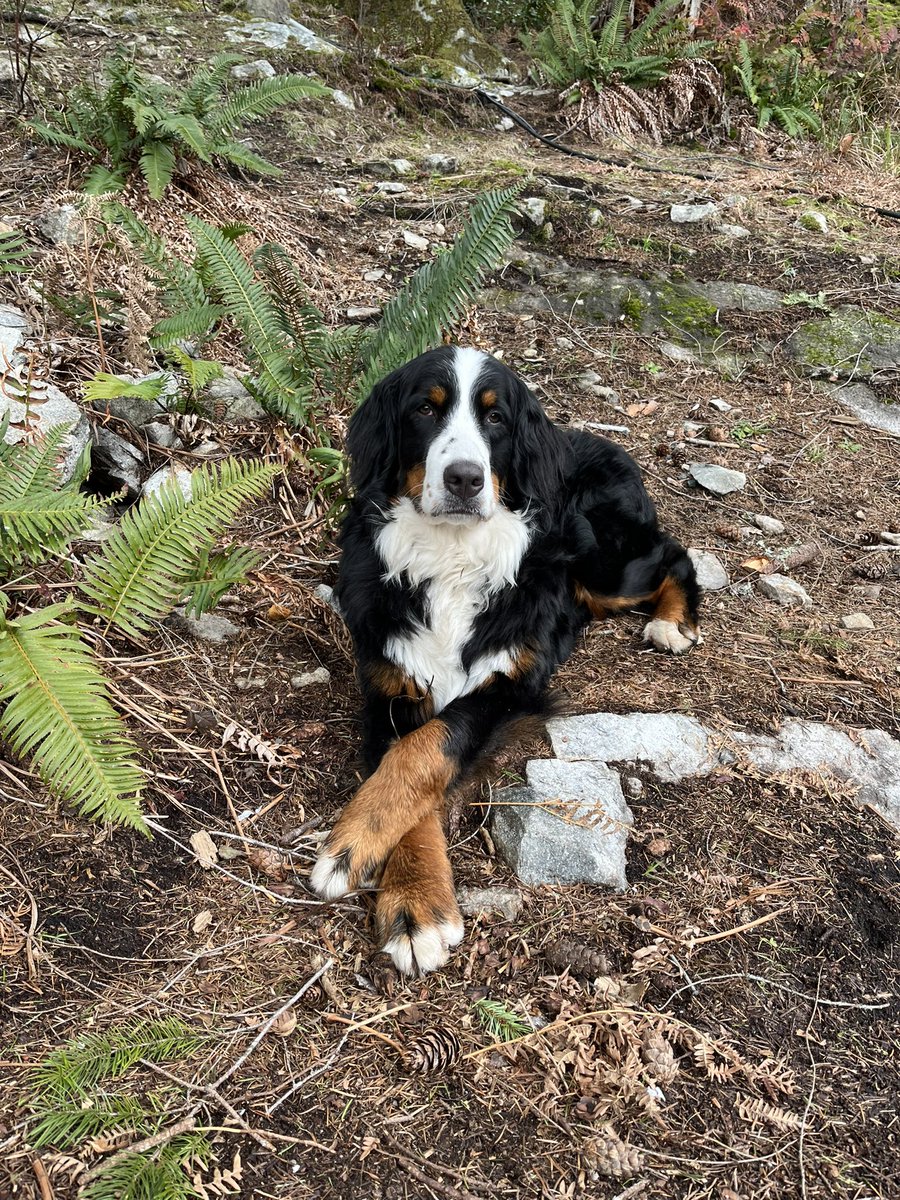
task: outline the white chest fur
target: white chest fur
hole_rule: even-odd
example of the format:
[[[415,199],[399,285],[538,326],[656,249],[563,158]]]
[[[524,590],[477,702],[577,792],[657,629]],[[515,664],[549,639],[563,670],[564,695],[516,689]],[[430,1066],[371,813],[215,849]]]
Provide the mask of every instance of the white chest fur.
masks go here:
[[[475,690],[495,671],[510,671],[515,647],[480,657],[464,670],[461,658],[478,614],[486,607],[492,594],[514,583],[530,537],[527,523],[520,515],[499,508],[489,520],[476,523],[438,523],[416,511],[411,500],[404,497],[392,510],[389,519],[378,535],[376,546],[385,568],[385,579],[405,578],[410,585],[426,587],[425,619],[411,634],[389,638],[384,649],[386,658],[404,669],[421,688],[430,690],[436,713],[457,697]]]

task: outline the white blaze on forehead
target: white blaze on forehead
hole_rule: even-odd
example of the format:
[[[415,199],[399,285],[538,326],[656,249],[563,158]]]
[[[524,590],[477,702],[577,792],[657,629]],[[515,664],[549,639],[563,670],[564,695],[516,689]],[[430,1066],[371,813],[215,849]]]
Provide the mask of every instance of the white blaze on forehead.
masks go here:
[[[476,398],[479,379],[484,368],[487,356],[472,348],[455,348],[451,365],[453,398],[447,420],[430,447],[426,457],[422,504],[423,511],[429,514],[439,513],[445,501],[444,472],[453,463],[470,462],[482,468],[485,478],[485,486],[476,499],[483,518],[492,515],[494,507],[493,489],[490,483],[490,448],[479,422]]]

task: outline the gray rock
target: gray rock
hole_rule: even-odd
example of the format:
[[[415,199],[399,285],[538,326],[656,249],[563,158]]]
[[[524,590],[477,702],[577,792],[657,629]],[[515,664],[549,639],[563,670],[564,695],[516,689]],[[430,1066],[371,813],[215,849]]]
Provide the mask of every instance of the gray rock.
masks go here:
[[[107,427],[99,426],[94,430],[94,441],[97,447],[96,456],[114,481],[118,481],[126,490],[131,498],[140,495],[143,475],[147,464],[143,455],[136,447]]]
[[[330,682],[331,676],[330,671],[324,667],[319,667],[310,672],[306,672],[296,675],[291,678],[291,687],[295,690],[302,690],[308,687],[320,684],[326,684]]]
[[[602,383],[603,377],[595,371],[588,369],[578,376],[576,382],[580,389],[608,402],[615,405],[619,403],[619,395],[615,390]]]
[[[50,430],[61,424],[69,425],[70,429],[62,445],[62,453],[57,468],[61,483],[67,483],[72,479],[90,439],[90,425],[81,408],[56,387],[50,384],[33,384],[27,405],[14,393],[11,381],[0,386],[0,422],[8,415],[9,423],[3,439],[7,444],[15,445],[29,438],[45,436]]]
[[[843,630],[854,631],[873,630],[875,627],[874,623],[868,615],[860,612],[846,615],[840,618],[840,625]]]
[[[150,476],[144,484],[141,493],[144,498],[156,496],[167,483],[173,482],[178,486],[185,499],[189,501],[192,495],[192,471],[173,463],[168,463]]]
[[[251,17],[260,18],[268,21],[283,22],[291,19],[291,7],[290,0],[245,0],[246,8]]]
[[[409,230],[402,230],[402,237],[405,244],[410,247],[422,251],[427,251],[429,247],[429,243],[428,239]]]
[[[10,305],[0,304],[0,363],[5,364],[15,365],[19,359],[18,352],[20,347],[29,333],[30,326],[27,318],[22,311]]]
[[[220,643],[241,633],[240,627],[224,617],[213,613],[205,613],[198,617],[188,616],[183,607],[175,610],[168,619],[167,623],[176,630],[195,639],[215,643]]]
[[[878,729],[853,729],[845,731],[830,725],[801,720],[786,720],[778,735],[770,737],[748,733],[736,733],[730,735],[760,770],[776,774],[791,770],[828,771],[859,786],[858,801],[871,806],[896,828],[900,830],[900,743]]]
[[[734,239],[740,239],[746,237],[751,236],[751,231],[745,227],[737,224],[721,223],[715,227],[715,232],[727,237]]]
[[[708,404],[717,411],[723,413],[727,413],[733,411],[733,406],[729,403],[718,397],[709,398]]]
[[[777,573],[760,576],[756,583],[761,594],[767,598],[775,601],[783,607],[800,607],[807,608],[812,607],[812,599],[806,591],[800,584],[786,576]]]
[[[828,223],[826,217],[821,213],[814,210],[808,210],[799,215],[798,224],[802,227],[813,232],[818,232],[824,234],[828,232]]]
[[[536,227],[541,227],[544,223],[546,219],[546,211],[547,201],[543,197],[523,197],[519,202],[519,208],[522,214]]]
[[[622,780],[623,790],[626,797],[630,800],[635,800],[640,799],[643,795],[645,791],[643,781],[637,776],[627,776]]]
[[[588,223],[589,227],[597,227],[602,226],[605,222],[605,217],[603,211],[597,208],[593,208],[589,210],[588,217]]]
[[[407,186],[397,181],[384,181],[376,184],[374,189],[378,192],[388,195],[400,195],[405,194],[409,190]]]
[[[778,291],[739,281],[712,281],[694,284],[695,293],[722,310],[735,309],[748,312],[780,311],[783,304],[782,295]]]
[[[514,129],[516,124],[512,118],[505,116],[498,121],[494,127],[497,130],[501,132],[508,132]]]
[[[522,910],[524,899],[522,892],[516,888],[498,887],[476,888],[462,887],[457,890],[457,901],[462,913],[468,916],[490,915],[497,914],[510,921],[516,919]]]
[[[688,474],[704,489],[716,495],[723,496],[743,489],[746,485],[748,477],[742,472],[722,467],[714,464],[698,463],[692,463],[687,466]]]
[[[414,173],[415,169],[414,165],[410,160],[403,158],[389,160],[389,165],[394,175],[401,177],[409,176]]]
[[[231,68],[231,76],[238,81],[257,81],[274,77],[276,73],[275,67],[266,59],[259,59],[247,63],[237,64]]]
[[[209,415],[216,413],[223,421],[252,421],[264,419],[267,413],[252,396],[234,370],[226,367],[224,375],[211,381],[203,392],[203,410]]]
[[[356,106],[355,102],[351,96],[346,92],[340,89],[333,89],[331,96],[332,102],[337,106],[347,110],[355,110]]]
[[[343,53],[340,48],[321,38],[306,26],[295,20],[289,18],[281,21],[255,20],[226,31],[225,36],[229,41],[238,42],[248,40],[260,43],[271,49],[283,49],[293,42],[301,48],[310,52],[332,55]]]
[[[788,352],[806,374],[836,379],[851,378],[855,381],[867,379],[877,374],[900,371],[900,323],[856,306],[843,306],[825,317],[803,323],[792,333],[785,343]]]
[[[343,614],[337,599],[333,588],[327,584],[321,583],[314,587],[313,591],[316,596],[331,608],[334,613],[343,619]]]
[[[348,320],[356,321],[367,320],[377,316],[381,313],[381,309],[374,306],[357,305],[359,306],[350,306],[346,311]]]
[[[211,439],[205,439],[191,447],[192,454],[202,457],[209,457],[218,453],[222,450],[221,444]]]
[[[785,525],[779,520],[763,514],[753,514],[750,518],[753,523],[759,530],[772,535],[781,535],[785,533]]]
[[[75,246],[82,244],[84,235],[84,225],[82,217],[77,208],[72,205],[64,205],[39,216],[35,223],[40,232],[50,241],[56,245]]]
[[[672,205],[670,209],[670,219],[675,223],[696,223],[714,218],[718,213],[718,207],[712,200],[707,202]]]
[[[708,774],[714,767],[714,757],[706,729],[695,718],[680,714],[622,714],[599,713],[590,715],[552,719],[547,726],[554,752],[559,759],[567,761],[585,760],[602,763],[627,761],[649,763],[660,779],[672,783],[689,776]]]
[[[732,193],[725,196],[721,202],[722,206],[726,208],[738,208],[748,203],[748,197],[743,194]]]
[[[862,383],[848,383],[837,386],[826,386],[833,398],[850,410],[866,425],[889,433],[900,434],[900,406],[881,402],[871,387]]]
[[[106,540],[112,533],[115,527],[115,523],[105,511],[95,511],[90,514],[88,526],[78,535],[78,540],[95,544],[99,544]]]
[[[135,9],[126,9],[119,13],[117,18],[119,23],[133,26],[139,24],[139,12]]]
[[[588,882],[621,890],[625,887],[625,845],[633,817],[625,801],[617,773],[600,762],[563,762],[555,760],[532,760],[526,767],[527,786],[504,793],[505,802],[493,808],[492,837],[501,854],[523,882],[529,885]]]
[[[142,431],[147,438],[152,444],[165,448],[173,448],[178,440],[174,428],[167,422],[158,421],[145,424]]]
[[[436,153],[425,156],[422,161],[422,166],[425,171],[431,174],[455,174],[459,169],[459,162],[457,158],[444,154]]]
[[[706,551],[695,549],[689,549],[688,554],[694,565],[698,584],[704,591],[717,591],[728,586],[730,581],[728,573],[724,565],[716,555]]]

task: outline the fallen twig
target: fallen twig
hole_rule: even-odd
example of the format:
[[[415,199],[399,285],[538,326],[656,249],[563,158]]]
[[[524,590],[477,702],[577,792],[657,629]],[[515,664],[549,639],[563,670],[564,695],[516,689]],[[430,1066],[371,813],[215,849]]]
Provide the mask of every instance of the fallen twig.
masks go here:
[[[165,1144],[181,1134],[195,1128],[197,1123],[195,1116],[191,1114],[165,1129],[120,1149],[110,1157],[101,1161],[79,1178],[79,1184],[83,1186],[132,1154],[138,1154]]]

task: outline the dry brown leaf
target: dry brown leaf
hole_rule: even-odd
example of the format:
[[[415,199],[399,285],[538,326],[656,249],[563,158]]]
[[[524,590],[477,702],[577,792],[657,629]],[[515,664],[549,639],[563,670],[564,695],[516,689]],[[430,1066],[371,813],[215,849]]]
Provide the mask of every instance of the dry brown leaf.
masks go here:
[[[218,849],[206,830],[199,830],[191,835],[189,842],[199,864],[204,869],[211,869],[218,862]]]
[[[767,557],[753,557],[749,558],[740,564],[742,569],[762,574],[767,573],[770,569],[772,565],[772,560]]]
[[[377,1137],[371,1136],[365,1136],[362,1141],[362,1147],[359,1160],[363,1161],[380,1145],[380,1141]]]
[[[233,744],[243,751],[249,752],[268,766],[281,766],[285,764],[285,760],[275,746],[234,722],[230,722],[222,733],[221,746]]]
[[[196,915],[192,924],[192,932],[195,934],[201,934],[207,930],[212,923],[213,915],[211,910],[205,909],[200,912]]]
[[[657,837],[650,840],[647,844],[646,848],[650,854],[660,857],[671,853],[673,849],[673,844],[670,839],[663,837]]]
[[[271,622],[277,622],[287,620],[293,615],[293,611],[289,606],[276,603],[270,606],[267,612],[267,619]]]
[[[270,1032],[276,1036],[287,1038],[295,1029],[297,1025],[297,1018],[295,1014],[292,1010],[287,1010],[279,1015],[270,1028]]]

